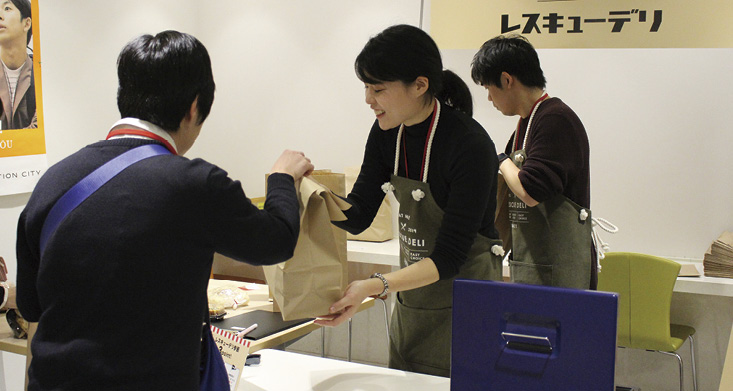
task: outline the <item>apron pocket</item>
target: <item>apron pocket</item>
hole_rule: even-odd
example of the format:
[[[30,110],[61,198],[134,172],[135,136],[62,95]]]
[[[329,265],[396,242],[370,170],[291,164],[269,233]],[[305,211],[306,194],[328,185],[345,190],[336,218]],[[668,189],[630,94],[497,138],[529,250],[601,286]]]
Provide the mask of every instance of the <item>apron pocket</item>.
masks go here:
[[[434,309],[426,309],[409,307],[402,304],[397,300],[390,327],[391,340],[390,355],[390,367],[405,370],[442,376],[449,376],[450,370],[452,308]]]
[[[511,278],[512,282],[538,285],[553,286],[553,265],[544,265],[540,264],[511,261],[510,264]]]

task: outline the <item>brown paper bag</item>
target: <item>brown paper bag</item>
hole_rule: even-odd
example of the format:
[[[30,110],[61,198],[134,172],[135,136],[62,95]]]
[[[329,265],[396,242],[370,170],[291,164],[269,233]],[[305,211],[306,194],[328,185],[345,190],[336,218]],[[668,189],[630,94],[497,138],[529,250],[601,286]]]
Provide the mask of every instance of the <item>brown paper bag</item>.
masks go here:
[[[275,303],[281,312],[284,320],[311,318],[328,314],[330,305],[342,297],[348,278],[348,269],[346,255],[346,240],[343,231],[332,225],[330,220],[341,221],[346,219],[342,211],[351,207],[348,203],[333,195],[328,188],[310,177],[304,177],[297,186],[301,212],[300,233],[293,257],[287,261],[276,265],[264,267],[265,276]],[[312,177],[321,179],[328,176],[331,181],[343,183],[343,174],[312,175]]]
[[[347,239],[352,240],[379,242],[383,242],[394,238],[392,223],[392,209],[388,197],[385,197],[370,227],[358,235],[353,235],[347,232]],[[346,191],[347,195],[351,191],[360,171],[360,167],[346,167],[345,172]]]
[[[345,195],[345,173],[335,173],[328,169],[322,169],[320,170],[314,170],[309,176],[309,177],[333,192],[338,195],[344,197]]]
[[[505,180],[500,173],[497,176],[497,203],[494,223],[500,238],[503,242],[503,249],[508,252],[512,246],[511,223],[509,220],[508,201],[508,192],[511,191],[508,187]]]

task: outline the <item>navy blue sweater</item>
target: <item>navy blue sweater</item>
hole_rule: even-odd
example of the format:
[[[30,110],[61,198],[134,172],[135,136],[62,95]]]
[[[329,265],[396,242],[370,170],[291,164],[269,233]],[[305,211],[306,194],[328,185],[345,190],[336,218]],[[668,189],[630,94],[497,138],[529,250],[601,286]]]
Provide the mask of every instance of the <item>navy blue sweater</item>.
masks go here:
[[[39,257],[39,238],[42,225],[50,208],[62,194],[97,167],[132,148],[153,142],[130,138],[98,142],[86,147],[55,165],[41,178],[19,220],[17,246],[18,268],[18,307],[25,318],[39,324],[32,346],[33,358],[30,373],[30,390],[198,390],[202,324],[207,312],[206,290],[214,252],[255,265],[272,264],[284,261],[292,256],[299,230],[298,202],[291,175],[279,174],[269,176],[267,200],[264,211],[258,210],[245,195],[239,182],[231,180],[225,171],[203,160],[171,155],[155,156],[132,165],[111,180],[68,215],[50,238],[43,256]]]

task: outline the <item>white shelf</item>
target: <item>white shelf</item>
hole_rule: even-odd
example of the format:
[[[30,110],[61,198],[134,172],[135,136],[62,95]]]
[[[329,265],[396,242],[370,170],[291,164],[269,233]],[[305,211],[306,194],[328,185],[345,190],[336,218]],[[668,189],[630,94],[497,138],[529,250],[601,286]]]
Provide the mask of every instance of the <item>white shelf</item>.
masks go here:
[[[353,262],[357,262],[384,265],[390,266],[394,268],[399,268],[399,243],[397,239],[393,239],[385,242],[369,242],[349,240],[347,243],[348,261]],[[728,297],[733,297],[733,279],[723,278],[707,277],[703,275],[699,277],[679,277],[674,289],[677,292],[710,295]],[[696,262],[676,261],[679,263],[697,264],[698,268],[702,271],[702,266],[700,262]],[[508,278],[509,274],[508,265],[504,264],[504,276]]]
[[[714,277],[706,277],[702,272],[703,268],[701,262],[697,262],[675,261],[681,264],[692,264],[696,265],[701,273],[701,277],[678,277],[674,290],[675,292],[701,294],[708,295],[728,297],[733,297],[733,279]]]
[[[349,262],[355,262],[375,264],[391,266],[394,270],[400,267],[399,251],[400,251],[398,239],[393,239],[383,242],[371,242],[347,240],[347,257]],[[503,277],[509,278],[509,269],[508,264],[504,261],[503,268]]]
[[[397,239],[392,239],[384,242],[372,242],[349,240],[347,242],[347,257],[349,262],[355,262],[385,265],[400,268],[399,253],[399,243]]]

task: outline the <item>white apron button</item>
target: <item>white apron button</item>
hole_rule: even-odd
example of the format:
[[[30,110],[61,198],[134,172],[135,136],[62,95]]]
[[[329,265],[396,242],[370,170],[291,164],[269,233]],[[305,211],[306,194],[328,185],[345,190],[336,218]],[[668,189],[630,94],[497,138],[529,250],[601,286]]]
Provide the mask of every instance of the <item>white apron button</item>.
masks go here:
[[[412,191],[412,197],[416,200],[414,201],[419,201],[423,198],[425,197],[425,193],[421,190],[419,189],[417,189]]]

